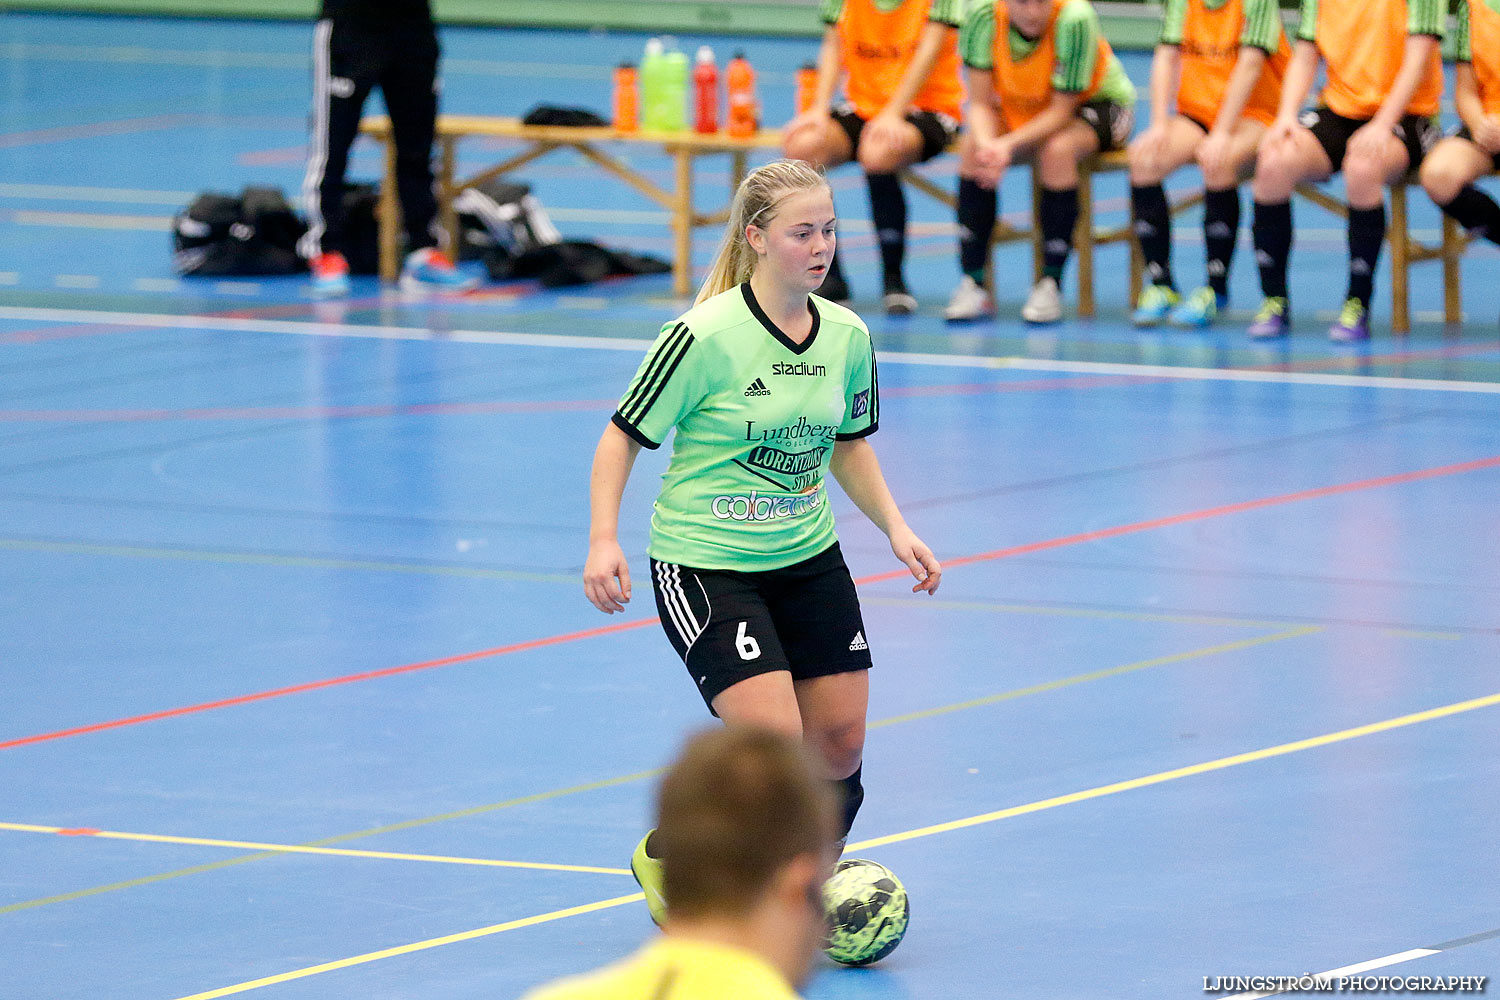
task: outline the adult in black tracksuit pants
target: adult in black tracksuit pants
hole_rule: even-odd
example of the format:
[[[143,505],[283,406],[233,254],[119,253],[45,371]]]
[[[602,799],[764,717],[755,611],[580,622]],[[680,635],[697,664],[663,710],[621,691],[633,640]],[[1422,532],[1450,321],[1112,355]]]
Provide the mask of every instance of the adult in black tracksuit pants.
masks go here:
[[[343,191],[349,151],[356,136],[364,105],[373,88],[379,85],[392,123],[396,152],[396,182],[410,251],[439,244],[434,224],[437,210],[431,159],[437,109],[438,40],[428,0],[323,0],[321,17],[316,26],[313,59],[314,92],[309,160],[302,191],[310,228],[298,249],[310,261],[323,253],[344,252]]]

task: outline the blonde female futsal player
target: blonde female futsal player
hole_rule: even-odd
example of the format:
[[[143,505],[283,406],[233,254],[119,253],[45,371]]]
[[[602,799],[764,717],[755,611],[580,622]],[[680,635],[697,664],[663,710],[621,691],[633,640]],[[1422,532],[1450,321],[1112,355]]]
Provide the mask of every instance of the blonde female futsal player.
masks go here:
[[[844,794],[839,837],[846,837],[863,797],[861,778],[870,656],[855,588],[838,546],[823,476],[830,470],[855,504],[888,536],[892,550],[918,580],[912,591],[936,592],[942,574],[939,562],[900,516],[867,437],[878,427],[879,407],[875,360],[867,328],[852,311],[811,294],[823,283],[835,250],[835,213],[830,189],[820,169],[801,161],[778,160],[749,173],[736,192],[723,245],[693,308],[664,327],[620,402],[596,449],[591,480],[591,534],[583,585],[590,602],[606,613],[621,611],[631,595],[630,573],[616,535],[622,494],[639,448],[656,448],[675,427],[673,453],[653,512],[649,549],[654,591],[662,625],[711,711],[728,723],[756,723],[799,736],[816,752]],[[647,834],[635,851],[632,866],[658,924],[664,919],[660,865]]]

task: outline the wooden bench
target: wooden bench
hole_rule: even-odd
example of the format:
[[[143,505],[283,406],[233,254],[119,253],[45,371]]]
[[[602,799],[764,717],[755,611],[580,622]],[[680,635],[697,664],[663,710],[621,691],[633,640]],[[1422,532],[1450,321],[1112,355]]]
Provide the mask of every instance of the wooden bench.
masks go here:
[[[692,292],[691,234],[695,227],[725,223],[728,208],[712,213],[698,212],[694,204],[693,175],[695,161],[704,155],[727,154],[731,157],[730,197],[746,172],[747,154],[757,149],[780,150],[781,136],[778,130],[765,130],[746,138],[691,132],[622,132],[611,127],[528,126],[516,118],[440,114],[436,124],[436,144],[438,148],[437,193],[441,225],[450,235],[459,232],[453,201],[462,190],[514,170],[554,150],[570,148],[669,211],[673,240],[672,268],[674,296],[687,298]],[[399,210],[395,181],[395,151],[388,116],[363,119],[359,130],[384,144],[384,165],[379,216],[380,275],[387,283],[396,280],[399,269]],[[510,138],[524,143],[523,150],[471,176],[456,177],[457,146],[464,138]],[[669,154],[674,164],[672,187],[662,187],[604,149],[605,145],[646,145]]]
[[[1470,240],[1453,219],[1443,214],[1440,243],[1427,245],[1410,234],[1407,192],[1417,182],[1414,174],[1390,189],[1390,211],[1387,235],[1391,258],[1392,330],[1399,334],[1409,333],[1411,323],[1409,297],[1411,266],[1425,261],[1440,260],[1443,266],[1444,322],[1453,325],[1462,321],[1460,259]],[[1123,149],[1097,155],[1080,163],[1079,214],[1073,242],[1077,259],[1078,315],[1087,319],[1095,314],[1094,278],[1095,274],[1094,249],[1099,246],[1124,242],[1129,247],[1128,306],[1136,303],[1143,286],[1144,266],[1138,243],[1134,236],[1134,213],[1124,225],[1102,228],[1095,223],[1092,184],[1095,174],[1128,169],[1128,157]],[[995,244],[1029,239],[1033,247],[1033,282],[1042,276],[1042,241],[1035,225],[1026,229],[1004,226],[996,230]],[[1347,220],[1348,206],[1313,183],[1297,185],[1296,195]],[[912,185],[952,207],[955,197],[910,171],[904,176]],[[1174,216],[1202,202],[1202,190],[1172,202],[1169,209]],[[1041,186],[1034,170],[1031,183],[1033,219],[1039,218]]]
[[[693,194],[694,161],[705,155],[728,154],[731,158],[729,196],[746,173],[747,154],[756,150],[780,151],[781,131],[768,129],[746,138],[690,132],[622,132],[611,127],[533,126],[511,117],[439,115],[436,131],[439,160],[437,190],[441,224],[450,235],[458,233],[453,201],[460,191],[516,169],[558,148],[570,148],[668,210],[673,238],[673,295],[686,298],[692,291],[691,241],[694,228],[725,223],[728,209],[705,214],[696,210]],[[1443,261],[1445,323],[1462,321],[1459,260],[1469,241],[1452,218],[1443,215],[1441,242],[1426,245],[1410,236],[1407,197],[1407,184],[1393,186],[1387,238],[1391,252],[1393,332],[1410,331],[1409,281],[1411,265],[1430,260]],[[1138,300],[1143,280],[1143,261],[1133,231],[1133,217],[1120,226],[1100,228],[1094,219],[1093,179],[1096,174],[1128,169],[1127,153],[1121,150],[1098,155],[1080,163],[1079,214],[1075,236],[1077,315],[1087,318],[1096,315],[1094,249],[1117,243],[1128,245],[1128,306]],[[387,116],[365,118],[359,129],[384,145],[384,166],[379,217],[381,279],[393,283],[399,272],[399,216],[395,180],[395,149]],[[525,144],[523,150],[469,177],[456,177],[457,145],[469,137],[515,139]],[[648,145],[668,154],[674,162],[673,185],[665,189],[602,148],[606,144]],[[1029,241],[1032,245],[1033,281],[1041,277],[1043,250],[1039,226],[1014,227],[1001,220],[995,229],[994,243]],[[1345,219],[1348,206],[1311,183],[1297,186],[1297,195]],[[902,174],[905,183],[954,208],[956,195],[910,169]],[[1201,191],[1171,203],[1173,216],[1203,201]],[[1038,219],[1042,185],[1032,170],[1032,220]]]

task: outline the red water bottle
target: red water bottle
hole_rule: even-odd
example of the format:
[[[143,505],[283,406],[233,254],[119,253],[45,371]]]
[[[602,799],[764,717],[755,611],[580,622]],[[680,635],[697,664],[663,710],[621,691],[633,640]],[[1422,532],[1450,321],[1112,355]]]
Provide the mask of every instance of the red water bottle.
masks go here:
[[[737,137],[747,137],[755,134],[758,129],[759,116],[755,90],[755,73],[742,52],[737,52],[728,64],[726,69],[728,90],[728,134]]]
[[[718,74],[712,50],[707,46],[701,46],[697,52],[693,78],[695,93],[695,110],[694,129],[700,133],[714,133],[719,130],[718,109]]]
[[[816,102],[817,90],[817,69],[814,64],[808,63],[799,68],[796,73],[796,113],[800,115],[811,109]]]
[[[625,132],[635,132],[639,126],[639,98],[637,69],[633,64],[626,62],[620,64],[614,72],[613,109],[613,124],[616,129]]]

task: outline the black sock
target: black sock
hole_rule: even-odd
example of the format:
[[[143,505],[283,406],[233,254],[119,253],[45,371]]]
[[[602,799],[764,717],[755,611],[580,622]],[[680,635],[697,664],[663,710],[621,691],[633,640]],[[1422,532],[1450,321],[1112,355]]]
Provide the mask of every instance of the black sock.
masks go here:
[[[1474,238],[1485,238],[1500,245],[1500,206],[1490,197],[1470,184],[1461,189],[1452,201],[1439,207],[1454,219]]]
[[[833,782],[842,806],[839,837],[835,839],[846,839],[864,799],[864,790],[862,784],[862,764],[849,777]]]
[[[1263,203],[1256,201],[1254,208],[1252,231],[1263,295],[1267,297],[1288,297],[1287,282],[1287,271],[1292,239],[1292,214],[1290,201],[1275,203]]]
[[[1175,288],[1170,262],[1171,248],[1171,217],[1166,195],[1161,184],[1131,186],[1131,198],[1134,216],[1134,230],[1141,250],[1150,284]]]
[[[998,193],[996,189],[985,189],[972,179],[961,177],[958,185],[957,219],[960,229],[960,269],[977,282],[983,283],[985,270],[990,258],[990,243],[994,228],[998,209]]]
[[[1348,218],[1349,277],[1347,297],[1357,299],[1368,309],[1372,295],[1374,270],[1378,261],[1385,232],[1385,207],[1382,201],[1377,207],[1366,209],[1356,209],[1351,207]]]
[[[871,215],[880,248],[885,292],[906,291],[903,272],[907,218],[907,204],[898,176],[894,174],[870,174],[866,176],[871,208]]]
[[[1204,228],[1208,284],[1221,300],[1227,299],[1229,271],[1236,245],[1241,212],[1241,207],[1238,189],[1233,187],[1226,189],[1205,191],[1204,212]]]
[[[1041,229],[1043,240],[1043,274],[1060,283],[1063,270],[1072,249],[1073,235],[1078,215],[1078,202],[1077,189],[1054,190],[1043,188],[1041,195]]]

